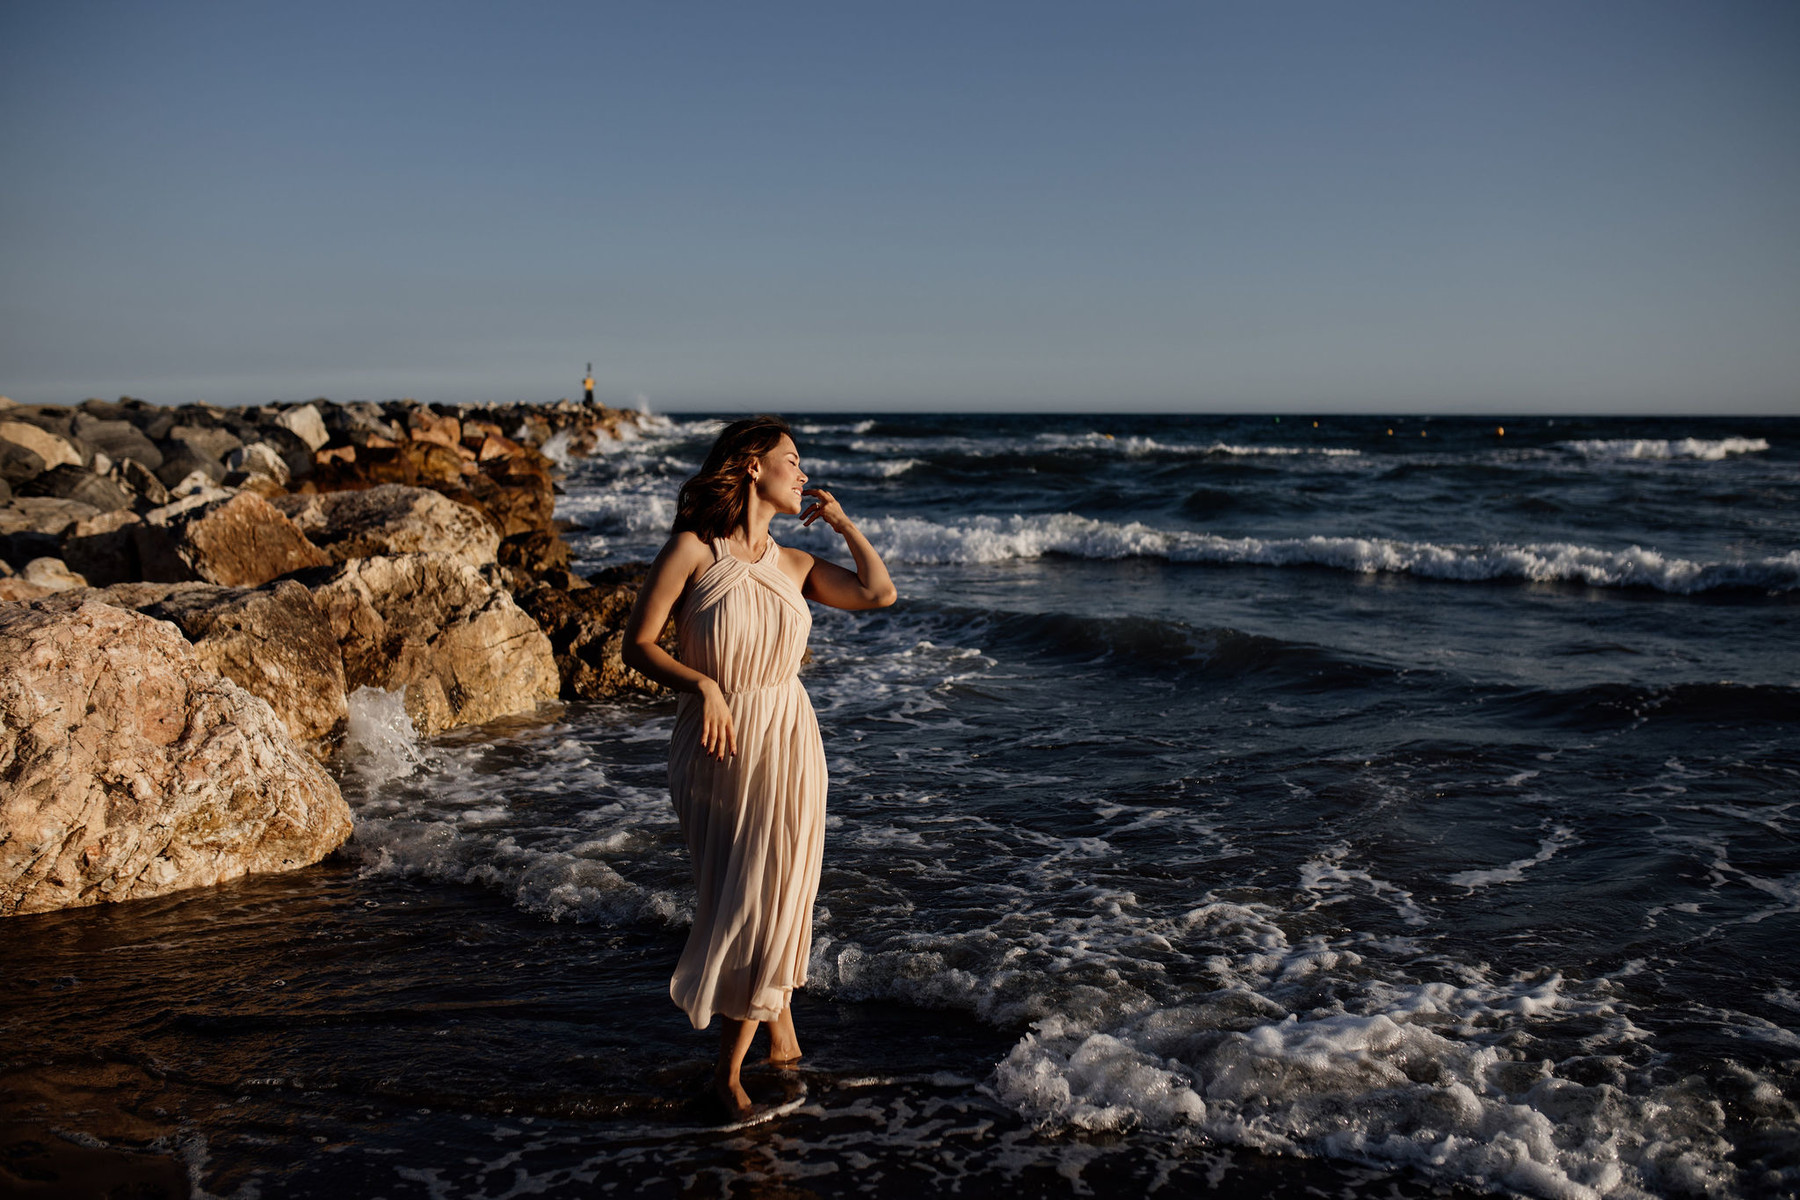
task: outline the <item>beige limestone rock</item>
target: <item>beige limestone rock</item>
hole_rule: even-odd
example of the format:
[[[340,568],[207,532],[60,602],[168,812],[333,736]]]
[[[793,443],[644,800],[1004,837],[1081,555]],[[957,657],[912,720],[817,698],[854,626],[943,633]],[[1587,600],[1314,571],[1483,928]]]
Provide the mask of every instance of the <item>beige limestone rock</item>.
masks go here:
[[[311,543],[295,524],[262,497],[245,491],[222,500],[215,494],[204,492],[145,514],[143,522],[131,527],[145,580],[175,582],[195,579],[227,586],[255,587],[288,573],[309,567],[329,565],[332,559]]]
[[[347,716],[344,664],[332,627],[304,585],[284,579],[252,591],[197,583],[176,585],[155,599],[131,605],[149,616],[174,623],[190,641],[200,662],[268,702],[295,741],[316,746],[339,734]],[[119,600],[131,599],[121,591]]]
[[[369,686],[388,691],[404,690],[407,710],[420,734],[431,735],[450,728],[528,712],[558,694],[559,678],[550,643],[536,622],[482,571],[447,553],[425,553],[391,557],[383,556],[348,561],[313,592],[342,649],[347,689]]]
[[[259,440],[229,452],[223,460],[228,472],[242,472],[248,475],[267,477],[279,485],[286,485],[291,477],[291,472],[285,460],[275,448]]]
[[[20,421],[0,421],[0,439],[33,451],[43,460],[46,470],[66,463],[78,467],[83,466],[83,456],[69,441],[38,426]]]
[[[495,562],[500,538],[492,523],[478,510],[455,502],[434,491],[395,484],[385,484],[359,491],[341,491],[278,497],[272,502],[314,543],[339,562],[355,558],[430,552],[444,553],[478,568]]]
[[[318,861],[351,834],[351,814],[331,778],[288,735],[267,703],[205,667],[172,625],[105,604],[88,602],[59,613],[39,604],[0,607],[0,881],[0,916],[151,896],[258,872],[292,869]]]
[[[317,451],[326,445],[330,437],[317,406],[311,403],[284,411],[274,418],[275,423],[291,431],[301,438],[311,450]]]

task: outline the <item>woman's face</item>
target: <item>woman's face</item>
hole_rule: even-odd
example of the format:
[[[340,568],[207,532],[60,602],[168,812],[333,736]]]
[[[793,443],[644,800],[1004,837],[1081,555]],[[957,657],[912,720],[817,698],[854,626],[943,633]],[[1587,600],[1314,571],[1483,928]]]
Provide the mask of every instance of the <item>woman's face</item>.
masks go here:
[[[808,478],[801,469],[797,448],[790,437],[783,435],[779,443],[757,461],[758,468],[753,485],[759,496],[779,512],[797,514],[802,510],[804,503],[803,489]]]

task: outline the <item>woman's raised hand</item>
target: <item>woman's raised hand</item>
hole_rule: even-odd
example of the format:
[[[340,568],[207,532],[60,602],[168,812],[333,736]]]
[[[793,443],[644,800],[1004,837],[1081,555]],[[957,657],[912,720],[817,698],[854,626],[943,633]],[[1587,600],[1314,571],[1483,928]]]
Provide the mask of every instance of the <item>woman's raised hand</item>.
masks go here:
[[[699,690],[703,700],[703,711],[701,741],[702,749],[711,757],[719,761],[735,756],[737,752],[734,727],[731,712],[722,691],[714,681],[708,679],[702,683]]]
[[[822,519],[837,532],[842,533],[844,524],[849,520],[841,506],[829,491],[819,488],[805,488],[803,494],[813,498],[813,504],[799,515],[803,526],[809,526],[816,520]]]

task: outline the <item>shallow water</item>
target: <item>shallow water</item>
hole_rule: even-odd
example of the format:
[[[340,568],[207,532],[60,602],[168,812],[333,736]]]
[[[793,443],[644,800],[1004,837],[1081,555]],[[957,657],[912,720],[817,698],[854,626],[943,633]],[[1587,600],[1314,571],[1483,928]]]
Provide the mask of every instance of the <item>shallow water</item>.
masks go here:
[[[491,1196],[632,1189],[670,1194],[1145,1190],[1574,1196],[1785,1195],[1800,1189],[1800,982],[1796,982],[1800,799],[1800,421],[1728,421],[1430,422],[845,417],[801,422],[802,453],[890,557],[904,600],[877,615],[817,611],[809,688],[825,730],[833,790],[811,983],[796,1008],[809,1057],[799,1074],[760,1073],[751,1090],[805,1100],[794,1115],[741,1134],[711,1132],[693,1103],[711,1048],[665,997],[692,898],[662,775],[671,708],[657,703],[582,706],[417,747],[386,697],[364,695],[343,782],[359,818],[353,844],[316,870],[112,909],[29,917],[9,923],[4,1109],[14,1127],[173,1153],[209,1193]],[[680,422],[573,468],[561,510],[588,565],[648,557],[714,425]],[[786,527],[777,537],[829,553],[827,536]]]

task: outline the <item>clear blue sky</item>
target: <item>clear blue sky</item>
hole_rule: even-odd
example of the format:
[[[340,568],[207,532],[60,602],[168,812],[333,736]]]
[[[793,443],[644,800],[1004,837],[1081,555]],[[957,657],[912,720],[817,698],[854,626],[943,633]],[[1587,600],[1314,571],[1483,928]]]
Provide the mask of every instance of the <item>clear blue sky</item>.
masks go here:
[[[1800,413],[1800,4],[1705,0],[1250,3],[389,3],[219,4],[5,0],[0,23],[0,392],[24,402],[71,402],[92,395],[231,403],[303,398],[548,399],[571,394],[591,358],[602,398],[662,408]]]

